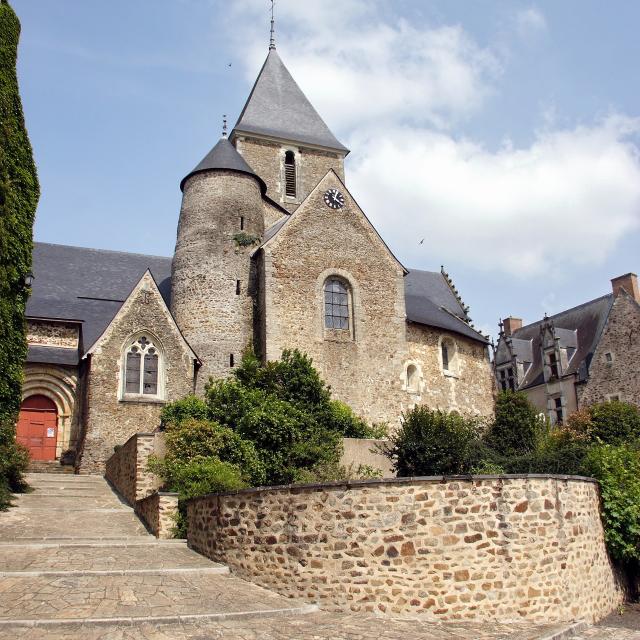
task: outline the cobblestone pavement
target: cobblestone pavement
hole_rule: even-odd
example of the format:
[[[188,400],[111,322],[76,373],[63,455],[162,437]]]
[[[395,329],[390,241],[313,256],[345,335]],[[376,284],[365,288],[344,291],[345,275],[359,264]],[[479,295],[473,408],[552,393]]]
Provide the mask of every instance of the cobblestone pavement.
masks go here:
[[[285,598],[227,574],[228,570],[189,550],[182,541],[156,541],[100,477],[31,475],[34,493],[18,497],[16,508],[0,515],[0,640],[232,640],[529,640],[541,640],[565,629],[567,625],[438,623],[406,618],[388,618],[318,612],[302,603]],[[588,628],[575,639],[640,640],[637,630],[611,627]]]

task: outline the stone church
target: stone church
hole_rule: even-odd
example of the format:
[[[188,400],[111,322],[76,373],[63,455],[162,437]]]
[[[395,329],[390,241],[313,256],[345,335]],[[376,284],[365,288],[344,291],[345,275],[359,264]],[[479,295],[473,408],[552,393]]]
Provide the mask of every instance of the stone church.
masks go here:
[[[367,419],[397,425],[402,412],[417,404],[475,414],[490,414],[493,406],[493,380],[486,338],[472,327],[467,310],[446,273],[406,269],[393,255],[345,185],[344,160],[349,151],[335,137],[292,78],[273,45],[234,128],[179,182],[183,195],[173,258],[37,243],[34,250],[34,282],[27,310],[29,348],[17,438],[28,446],[34,459],[74,463],[80,472],[101,472],[115,445],[124,443],[133,433],[156,430],[162,405],[191,393],[202,394],[208,379],[229,376],[250,343],[263,359],[278,359],[285,348],[297,348],[309,354],[334,394]]]

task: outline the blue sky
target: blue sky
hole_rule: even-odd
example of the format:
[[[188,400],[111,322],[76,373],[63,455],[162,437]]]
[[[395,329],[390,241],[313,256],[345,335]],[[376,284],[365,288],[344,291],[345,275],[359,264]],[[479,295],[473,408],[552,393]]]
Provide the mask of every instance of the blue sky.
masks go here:
[[[347,186],[405,266],[435,270],[443,263],[453,277],[479,328],[494,332],[499,317],[512,314],[530,321],[609,292],[609,278],[640,269],[640,87],[638,83],[640,4],[626,1],[556,0],[545,2],[489,1],[276,0],[277,43],[284,62],[334,132],[353,151],[347,160]],[[168,255],[173,251],[180,200],[179,182],[219,138],[223,112],[234,123],[267,52],[269,8],[267,0],[159,0],[149,1],[12,0],[23,26],[18,68],[23,102],[43,188],[34,237],[41,241]]]

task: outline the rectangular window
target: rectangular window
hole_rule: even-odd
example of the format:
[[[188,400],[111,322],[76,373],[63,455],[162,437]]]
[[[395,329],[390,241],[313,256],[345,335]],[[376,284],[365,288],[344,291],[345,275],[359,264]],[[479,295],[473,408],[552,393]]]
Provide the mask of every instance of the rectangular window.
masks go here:
[[[557,397],[554,401],[555,405],[556,421],[558,423],[562,423],[563,421],[562,397]]]
[[[153,395],[157,395],[158,379],[158,356],[154,354],[152,355],[146,354],[144,358],[144,368],[143,391],[144,394]]]
[[[331,279],[326,282],[324,289],[325,327],[331,329],[349,329],[349,293],[347,288],[344,283],[336,279]]]
[[[240,230],[243,231],[244,229],[244,218],[242,215],[240,218]]]
[[[128,352],[126,356],[126,373],[125,392],[127,393],[140,394],[140,380],[141,358],[141,353]]]
[[[236,295],[240,295],[241,291],[241,284],[240,280],[237,280],[236,283]]]
[[[559,378],[559,371],[556,353],[551,351],[548,355],[548,362],[550,369],[550,373],[551,377],[555,378]]]
[[[234,366],[234,354],[230,354],[229,361],[229,365],[232,369]]]
[[[443,369],[446,371],[450,370],[449,369],[449,357],[448,348],[447,344],[443,342],[441,346],[442,360]]]

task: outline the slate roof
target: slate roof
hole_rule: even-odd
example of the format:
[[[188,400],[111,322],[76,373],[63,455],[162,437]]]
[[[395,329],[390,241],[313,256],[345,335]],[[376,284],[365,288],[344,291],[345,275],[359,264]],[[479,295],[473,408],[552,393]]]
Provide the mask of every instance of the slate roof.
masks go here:
[[[194,175],[205,171],[214,170],[228,170],[235,171],[247,174],[257,179],[261,187],[262,194],[264,195],[266,191],[266,184],[252,169],[227,138],[222,137],[218,142],[192,171],[183,178],[180,184],[180,189],[182,190],[187,179]]]
[[[547,320],[552,322],[561,347],[577,348],[562,375],[570,375],[578,373],[581,380],[586,374],[614,300],[611,293],[549,317]],[[511,337],[513,347],[520,362],[532,362],[519,386],[520,390],[544,383],[540,326],[545,320],[543,319],[516,330]],[[508,352],[502,337],[496,353],[496,365],[507,363]],[[522,357],[528,355],[528,360]]]
[[[76,366],[80,359],[80,354],[78,348],[72,348],[52,347],[41,345],[29,345],[28,349],[27,360],[28,363],[38,363],[53,364],[67,366]]]
[[[34,247],[33,272],[35,276],[31,296],[27,305],[27,317],[80,321],[82,328],[82,343],[79,350],[34,346],[29,347],[28,361],[68,365],[77,363],[79,357],[89,349],[107,327],[146,270],[150,270],[167,305],[170,306],[171,276],[171,258],[35,242]],[[408,321],[449,330],[484,343],[488,340],[462,320],[466,315],[441,273],[413,270],[405,278],[405,296]],[[283,218],[270,228],[281,226],[288,218]]]
[[[347,153],[350,151],[339,142],[304,94],[283,63],[276,50],[272,49],[269,53],[231,135],[234,136],[244,132],[311,144]]]
[[[467,315],[441,272],[435,272],[419,270],[410,270],[404,279],[406,312],[408,321],[424,325],[445,329],[487,344],[489,340],[477,331],[469,326]]]
[[[31,296],[27,304],[27,316],[44,318],[82,321],[82,338],[81,353],[85,353],[109,324],[125,300],[148,268],[151,272],[167,305],[170,303],[170,290],[171,258],[35,242],[34,246],[33,263],[34,282]]]

